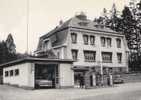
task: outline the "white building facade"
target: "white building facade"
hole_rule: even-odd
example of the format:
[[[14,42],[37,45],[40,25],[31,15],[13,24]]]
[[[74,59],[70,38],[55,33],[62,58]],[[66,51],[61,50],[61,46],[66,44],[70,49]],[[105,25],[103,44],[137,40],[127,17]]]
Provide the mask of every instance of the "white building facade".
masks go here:
[[[75,84],[78,84],[78,80],[80,76],[83,76],[85,81],[89,80],[88,84],[92,86],[96,84],[95,79],[96,81],[96,74],[115,73],[128,72],[128,49],[126,40],[124,35],[120,33],[118,33],[110,29],[96,23],[88,19],[86,15],[82,13],[82,14],[76,16],[63,23],[62,23],[53,30],[47,34],[41,37],[40,38],[39,44],[36,53],[39,57],[39,55],[44,55],[45,51],[51,50],[55,53],[56,57],[60,59],[70,59],[74,60],[73,64],[72,69],[74,72],[74,78]]]
[[[73,87],[74,85],[74,77],[73,79],[74,74],[72,70],[71,69],[72,65],[72,61],[70,60],[66,60],[52,59],[36,58],[32,58],[28,57],[23,59],[13,61],[11,62],[5,63],[7,64],[0,65],[0,67],[3,67],[3,84],[5,84],[12,85],[29,89],[36,89],[36,87],[37,81],[46,80],[50,81],[52,84],[49,86],[47,87],[54,88],[64,88]],[[45,85],[47,85],[46,83]],[[45,76],[47,77],[44,77]]]

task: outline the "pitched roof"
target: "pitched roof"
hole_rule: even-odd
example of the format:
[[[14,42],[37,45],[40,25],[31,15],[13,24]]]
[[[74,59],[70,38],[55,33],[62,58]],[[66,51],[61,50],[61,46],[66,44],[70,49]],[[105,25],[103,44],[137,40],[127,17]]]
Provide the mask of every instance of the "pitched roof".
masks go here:
[[[117,32],[112,30],[112,29],[105,27],[102,25],[98,24],[95,22],[88,19],[87,19],[85,15],[76,15],[76,16],[71,18],[65,22],[61,25],[58,26],[46,34],[41,37],[41,38],[45,38],[57,32],[62,30],[63,29],[71,27],[76,28],[81,28],[82,29],[95,31],[104,32],[116,34],[120,34],[118,33]],[[84,18],[81,18],[82,17]]]
[[[12,61],[2,64],[0,64],[0,68],[7,67],[14,65],[15,65],[28,62],[34,63],[38,63],[42,62],[46,63],[50,62],[55,63],[63,62],[64,63],[71,63],[74,61],[70,59],[54,59],[40,58],[30,57],[26,57],[24,58],[23,58]]]
[[[40,38],[39,45],[38,43],[37,51],[41,49],[41,45],[43,40],[51,36],[53,36],[53,34],[57,35],[54,37],[58,38],[55,40],[57,40],[54,44],[54,46],[61,45],[66,42],[64,41],[67,39],[65,39],[67,35],[67,30],[64,29],[72,28],[84,30],[94,31],[99,32],[111,34],[118,34],[123,35],[120,33],[118,33],[114,31],[109,28],[105,27],[102,25],[100,25],[95,22],[88,19],[87,20],[87,16],[83,13],[80,14],[75,16],[71,18],[65,22],[60,25],[59,25],[55,28],[41,37]]]

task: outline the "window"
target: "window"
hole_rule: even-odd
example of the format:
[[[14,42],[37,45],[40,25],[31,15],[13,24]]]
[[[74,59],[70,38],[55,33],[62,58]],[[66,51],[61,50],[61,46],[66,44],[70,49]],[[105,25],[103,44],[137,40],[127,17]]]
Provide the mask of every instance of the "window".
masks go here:
[[[116,39],[117,43],[117,48],[121,48],[121,39],[117,38],[119,39]]]
[[[120,66],[119,71],[119,73],[122,73],[122,68]]]
[[[122,53],[117,53],[117,57],[118,63],[121,63],[122,61]]]
[[[84,57],[86,62],[94,62],[95,61],[95,57],[96,53],[95,51],[84,51]]]
[[[48,45],[49,41],[47,40],[48,41],[44,41],[44,50],[47,50],[48,49]]]
[[[50,42],[53,47],[56,45],[57,41],[57,40],[59,37],[58,38],[58,33],[55,34],[50,37],[50,41],[48,41],[48,47],[47,45],[48,48],[46,49],[49,49],[49,44]]]
[[[111,38],[107,38],[107,47],[111,47]]]
[[[60,52],[57,52],[57,58],[60,58]]]
[[[105,47],[106,43],[105,42],[105,37],[101,37],[101,43],[102,47]]]
[[[71,37],[72,43],[77,43],[77,34],[75,33],[71,33]]]
[[[50,37],[51,43],[55,43],[57,40],[57,34],[55,34]]]
[[[10,70],[10,76],[13,76],[13,70]]]
[[[15,69],[15,76],[19,75],[19,69]]]
[[[8,75],[8,71],[5,71],[5,77],[9,76]]]
[[[111,68],[109,68],[109,73],[112,73],[113,71],[113,69]]]
[[[88,45],[88,35],[83,35],[84,44],[87,45]]]
[[[72,57],[75,62],[77,59],[78,50],[72,50]]]
[[[95,44],[95,36],[90,36],[90,44],[93,45]]]
[[[102,61],[105,63],[112,63],[112,53],[110,52],[102,52]]]

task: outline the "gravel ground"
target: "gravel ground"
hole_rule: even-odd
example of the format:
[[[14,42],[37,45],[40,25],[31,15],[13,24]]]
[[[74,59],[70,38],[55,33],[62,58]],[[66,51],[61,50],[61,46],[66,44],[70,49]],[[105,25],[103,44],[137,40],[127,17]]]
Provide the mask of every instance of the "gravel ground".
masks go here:
[[[19,88],[17,88],[9,86],[4,85],[0,85],[0,100],[141,100],[141,83],[125,83],[127,84],[116,85],[118,86],[104,88],[90,89],[48,89],[30,90],[26,90]]]

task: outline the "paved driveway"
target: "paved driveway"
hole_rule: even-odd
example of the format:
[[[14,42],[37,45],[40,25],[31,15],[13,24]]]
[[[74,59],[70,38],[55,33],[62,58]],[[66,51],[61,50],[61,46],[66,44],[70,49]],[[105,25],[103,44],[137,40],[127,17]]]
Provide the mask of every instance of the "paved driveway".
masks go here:
[[[118,85],[114,87],[103,88],[91,89],[50,89],[32,90],[26,90],[19,88],[17,88],[9,86],[4,85],[0,85],[0,100],[141,100],[141,83],[128,83],[124,84]]]

